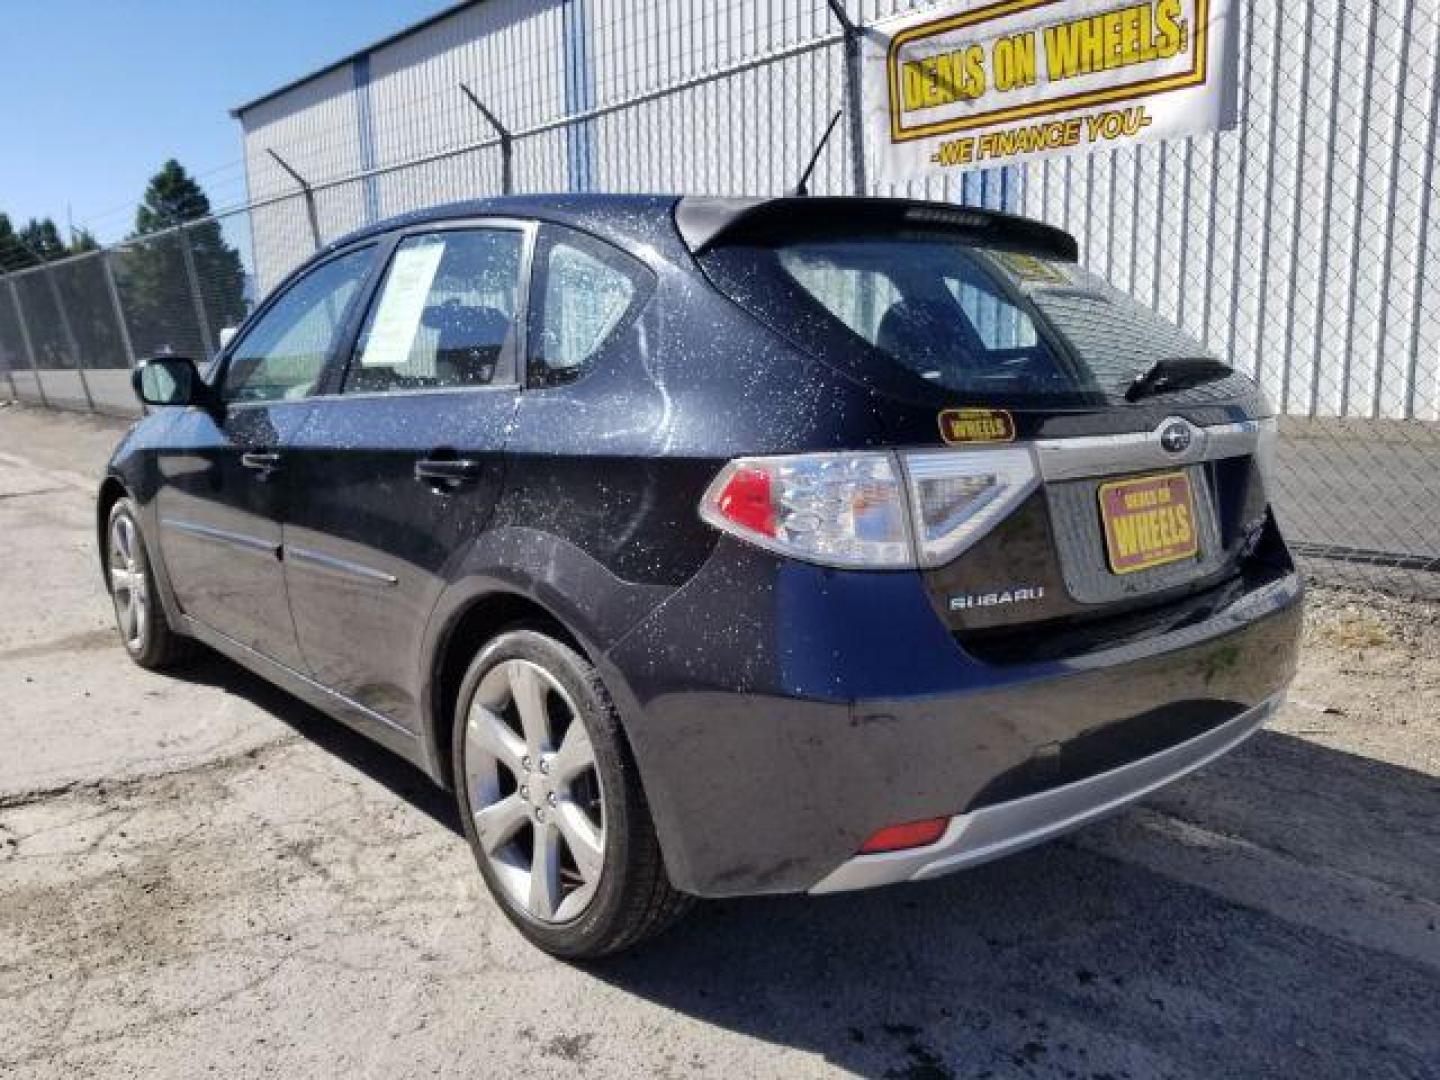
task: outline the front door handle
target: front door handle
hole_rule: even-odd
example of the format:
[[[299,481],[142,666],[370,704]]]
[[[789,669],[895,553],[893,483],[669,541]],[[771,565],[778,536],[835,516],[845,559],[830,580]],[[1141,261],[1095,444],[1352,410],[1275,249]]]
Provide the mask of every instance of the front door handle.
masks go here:
[[[472,459],[456,458],[452,459],[422,459],[415,464],[415,476],[417,480],[435,483],[457,484],[477,479],[484,473],[484,462]]]
[[[247,468],[266,472],[273,471],[279,468],[281,461],[281,455],[274,452],[247,451],[241,454],[241,464]]]

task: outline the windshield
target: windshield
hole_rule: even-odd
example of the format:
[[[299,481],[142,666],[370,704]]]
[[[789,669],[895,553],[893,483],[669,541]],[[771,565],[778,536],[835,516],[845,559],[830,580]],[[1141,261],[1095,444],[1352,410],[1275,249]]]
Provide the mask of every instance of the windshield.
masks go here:
[[[1028,254],[979,247],[940,232],[892,232],[803,238],[767,247],[722,248],[705,257],[706,266],[722,289],[787,335],[822,351],[862,349],[861,364],[889,361],[936,387],[983,401],[1044,404],[1087,403],[1114,399],[1157,360],[1206,356],[1204,348],[1182,331],[1074,263]]]

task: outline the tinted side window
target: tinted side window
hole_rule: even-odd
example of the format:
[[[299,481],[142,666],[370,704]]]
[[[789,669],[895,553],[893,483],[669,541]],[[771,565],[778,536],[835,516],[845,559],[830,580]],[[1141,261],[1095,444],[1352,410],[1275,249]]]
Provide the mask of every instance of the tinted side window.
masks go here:
[[[555,385],[575,380],[585,373],[610,339],[637,308],[650,278],[647,271],[630,257],[598,241],[568,230],[546,229],[537,259],[537,280],[532,291],[529,378],[531,385]]]
[[[518,229],[446,230],[407,238],[397,246],[355,347],[344,386],[347,392],[370,392],[487,385],[511,382],[520,274],[525,237]]]
[[[316,386],[347,314],[367,276],[374,250],[367,247],[341,256],[320,265],[292,284],[232,349],[224,383],[224,396],[227,401],[265,401],[304,397]]]

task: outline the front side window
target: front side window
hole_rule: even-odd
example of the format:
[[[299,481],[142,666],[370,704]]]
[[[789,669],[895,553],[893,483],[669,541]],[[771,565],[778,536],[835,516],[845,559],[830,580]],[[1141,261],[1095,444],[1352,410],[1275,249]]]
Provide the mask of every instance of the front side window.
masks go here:
[[[231,350],[223,391],[225,400],[232,402],[287,400],[301,398],[314,391],[350,309],[367,277],[374,251],[368,247],[348,253],[318,266],[290,286]]]
[[[573,381],[587,370],[636,304],[645,280],[645,270],[624,254],[578,233],[554,230],[543,245],[539,262],[541,275],[531,339],[530,380],[533,385],[555,385]]]
[[[382,284],[357,341],[346,379],[345,392],[378,392],[496,385],[510,382],[517,322],[518,294],[525,236],[520,230],[493,228],[443,231],[405,238],[396,248]]]

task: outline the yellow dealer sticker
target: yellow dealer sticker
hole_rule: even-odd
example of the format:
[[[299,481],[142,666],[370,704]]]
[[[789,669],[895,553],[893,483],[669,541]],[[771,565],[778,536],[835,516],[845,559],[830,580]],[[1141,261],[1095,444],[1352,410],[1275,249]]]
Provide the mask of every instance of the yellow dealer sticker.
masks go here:
[[[1006,442],[1014,441],[1016,433],[1013,417],[1008,411],[995,409],[965,408],[943,410],[938,417],[941,438],[949,445]]]
[[[1067,273],[1056,263],[1023,253],[1003,251],[994,251],[989,254],[999,265],[1010,273],[1018,282],[1023,283],[1065,286],[1071,284],[1071,280]]]

